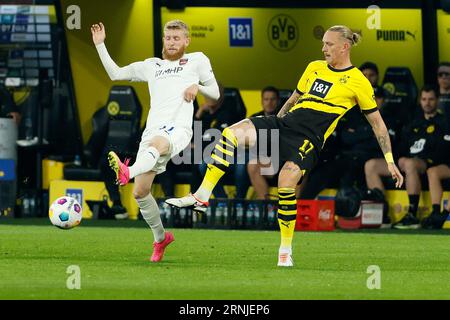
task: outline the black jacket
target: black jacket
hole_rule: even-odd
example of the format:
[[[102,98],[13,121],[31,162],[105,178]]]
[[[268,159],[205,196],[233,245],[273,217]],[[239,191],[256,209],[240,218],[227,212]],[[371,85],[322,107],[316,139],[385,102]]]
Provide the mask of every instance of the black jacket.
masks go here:
[[[446,121],[444,116],[438,113],[433,117],[427,120],[423,115],[416,118],[402,130],[400,155],[406,157],[414,158],[414,157],[422,159],[426,161],[428,166],[431,166],[447,162],[449,153],[448,142],[445,140],[448,138],[447,131]]]
[[[8,114],[12,112],[19,112],[19,111],[14,101],[12,94],[2,85],[0,85],[0,117],[7,117]]]
[[[371,126],[359,109],[355,107],[346,114],[340,122],[337,129],[341,148],[341,152],[350,155],[359,157],[364,159],[379,158],[383,158],[383,154],[380,148]],[[380,112],[388,130],[394,154],[398,148],[396,146],[400,123],[395,115],[386,108],[381,108]]]

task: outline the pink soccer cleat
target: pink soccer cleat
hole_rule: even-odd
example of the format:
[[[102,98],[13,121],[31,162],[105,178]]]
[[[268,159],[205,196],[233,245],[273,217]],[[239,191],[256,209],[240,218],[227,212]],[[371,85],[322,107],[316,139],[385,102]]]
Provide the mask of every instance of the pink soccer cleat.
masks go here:
[[[129,171],[128,164],[130,160],[131,159],[125,159],[123,163],[120,160],[116,153],[112,151],[111,150],[108,154],[108,156],[109,164],[111,168],[116,174],[116,183],[120,185],[126,185],[129,181],[130,180],[129,175]]]
[[[172,233],[170,232],[166,232],[165,235],[165,239],[161,242],[154,242],[153,245],[154,248],[153,253],[151,257],[151,262],[158,262],[162,260],[164,253],[165,248],[172,242],[174,241],[174,237]]]

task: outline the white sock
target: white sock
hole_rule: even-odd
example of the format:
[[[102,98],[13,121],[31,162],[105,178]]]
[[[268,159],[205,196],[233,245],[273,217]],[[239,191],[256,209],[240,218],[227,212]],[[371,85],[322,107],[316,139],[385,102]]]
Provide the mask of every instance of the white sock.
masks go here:
[[[133,165],[129,167],[130,179],[134,178],[138,175],[148,172],[152,170],[160,156],[160,154],[157,149],[153,147],[149,147],[144,152],[140,154]]]
[[[196,198],[202,201],[206,201],[205,202],[209,201],[210,198],[212,194],[212,191],[206,189],[201,186],[200,186],[194,194]]]
[[[287,247],[280,246],[279,250],[279,254],[284,254],[288,253],[288,254],[292,255],[292,248],[291,246]]]
[[[144,219],[151,228],[156,242],[160,242],[164,240],[165,236],[165,232],[160,216],[159,208],[154,198],[150,192],[147,196],[141,199],[137,199],[137,201]]]

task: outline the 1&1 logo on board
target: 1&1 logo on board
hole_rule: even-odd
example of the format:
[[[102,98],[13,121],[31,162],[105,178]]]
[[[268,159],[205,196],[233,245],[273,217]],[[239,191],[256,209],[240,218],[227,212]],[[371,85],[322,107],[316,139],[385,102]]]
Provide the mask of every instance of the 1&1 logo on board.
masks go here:
[[[268,28],[268,35],[269,41],[274,48],[280,51],[287,51],[292,50],[296,46],[298,39],[299,35],[299,31],[296,23],[294,19],[289,16],[284,14],[280,14],[272,18],[269,23]]]
[[[66,196],[72,197],[72,198],[76,199],[81,206],[83,206],[83,189],[66,189],[66,193],[65,191]]]
[[[229,33],[230,47],[253,47],[253,27],[252,18],[229,18]]]

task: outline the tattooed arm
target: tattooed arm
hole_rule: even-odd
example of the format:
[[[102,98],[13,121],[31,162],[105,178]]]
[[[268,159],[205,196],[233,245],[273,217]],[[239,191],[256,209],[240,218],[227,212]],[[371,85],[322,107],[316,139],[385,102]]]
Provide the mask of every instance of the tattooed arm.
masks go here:
[[[301,95],[297,90],[295,90],[280,110],[277,115],[277,117],[283,117],[297,102]]]
[[[391,174],[392,178],[396,181],[396,187],[399,188],[403,185],[403,177],[394,162],[392,154],[392,150],[391,143],[388,131],[379,111],[378,110],[365,115],[373,130],[382,151],[385,157],[387,163],[388,169]]]

